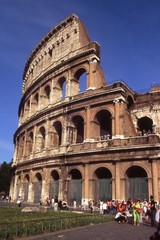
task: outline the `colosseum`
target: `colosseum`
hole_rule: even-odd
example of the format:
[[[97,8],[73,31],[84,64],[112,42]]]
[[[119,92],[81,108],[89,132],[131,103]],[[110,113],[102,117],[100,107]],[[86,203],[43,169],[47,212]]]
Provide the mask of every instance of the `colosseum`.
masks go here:
[[[120,200],[137,197],[146,200],[151,193],[157,200],[160,196],[160,90],[160,86],[154,84],[149,91],[144,93],[138,93],[133,90],[122,81],[116,81],[110,85],[106,82],[100,63],[100,44],[91,41],[83,23],[75,14],[71,14],[47,33],[32,51],[25,65],[23,77],[22,96],[18,109],[19,124],[14,136],[14,143],[15,147],[12,168],[13,173],[10,190],[10,195],[13,201],[17,200],[18,196],[22,197],[25,202],[32,203],[37,203],[42,199],[58,197],[58,198],[67,200],[68,204],[72,206],[74,199],[78,204],[87,203],[91,198],[97,202],[101,200],[116,199]]]

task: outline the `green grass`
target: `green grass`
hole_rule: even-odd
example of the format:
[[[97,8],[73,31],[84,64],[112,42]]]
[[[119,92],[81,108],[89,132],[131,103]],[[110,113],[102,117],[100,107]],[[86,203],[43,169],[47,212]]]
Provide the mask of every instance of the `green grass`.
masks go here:
[[[22,208],[9,206],[8,207],[6,206],[4,207],[0,206],[0,223],[18,222],[28,221],[33,220],[37,220],[46,219],[57,218],[72,217],[77,216],[77,213],[72,212],[68,211],[59,211],[49,210],[45,213],[41,212],[27,213],[21,212]]]
[[[53,232],[59,231],[59,230],[72,228],[80,226],[84,226],[90,224],[100,224],[100,223],[113,221],[113,216],[107,215],[94,214],[86,213],[79,213],[68,211],[55,211],[51,209],[45,213],[41,212],[27,213],[21,212],[22,208],[16,207],[0,207],[0,239],[6,239],[11,240],[20,237],[32,236],[44,233]]]

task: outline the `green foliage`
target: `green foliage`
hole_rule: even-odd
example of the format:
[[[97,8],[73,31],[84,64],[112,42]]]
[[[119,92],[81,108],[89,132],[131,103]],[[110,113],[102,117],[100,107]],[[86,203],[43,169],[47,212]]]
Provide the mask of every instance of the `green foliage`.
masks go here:
[[[11,178],[11,166],[12,162],[8,163],[4,162],[0,165],[0,192],[5,192],[7,196],[9,193],[10,184]]]
[[[0,206],[0,223],[15,222],[21,222],[35,220],[45,219],[49,219],[59,217],[68,217],[77,216],[77,214],[73,212],[67,211],[60,211],[48,210],[48,212],[47,213],[39,212],[31,212],[27,213],[21,212],[22,208],[11,206]]]
[[[0,239],[14,239],[18,237],[23,237],[37,235],[44,233],[55,232],[64,229],[75,228],[73,227],[83,226],[91,224],[97,224],[112,221],[114,217],[110,215],[92,214],[83,213],[79,214],[74,212],[66,211],[58,211],[50,210],[46,213],[25,213],[21,212],[21,208],[15,207],[0,207]]]

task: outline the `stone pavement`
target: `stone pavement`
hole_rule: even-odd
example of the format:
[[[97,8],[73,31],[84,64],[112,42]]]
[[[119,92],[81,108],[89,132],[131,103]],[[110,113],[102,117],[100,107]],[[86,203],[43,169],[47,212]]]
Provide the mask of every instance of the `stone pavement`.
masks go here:
[[[59,232],[47,234],[39,236],[25,238],[21,238],[21,240],[149,240],[149,237],[153,234],[156,229],[141,223],[139,227],[138,226],[134,226],[130,224],[119,224],[116,222],[111,222],[109,223],[102,224],[96,225],[91,225],[68,230],[63,230]]]

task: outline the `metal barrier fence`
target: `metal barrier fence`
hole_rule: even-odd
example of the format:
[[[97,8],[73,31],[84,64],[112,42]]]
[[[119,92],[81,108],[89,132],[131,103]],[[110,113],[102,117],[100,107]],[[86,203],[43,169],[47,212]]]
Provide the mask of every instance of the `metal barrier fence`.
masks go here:
[[[61,218],[57,218],[38,220],[34,220],[22,222],[18,222],[2,223],[0,225],[0,239],[2,240],[11,239],[9,240],[14,239],[18,237],[23,237],[32,236],[44,233],[55,232],[61,230],[72,228],[80,226],[84,226],[92,223],[93,224],[97,224],[111,221],[115,218],[111,215],[98,215],[93,214],[95,215],[86,215],[74,217]]]

